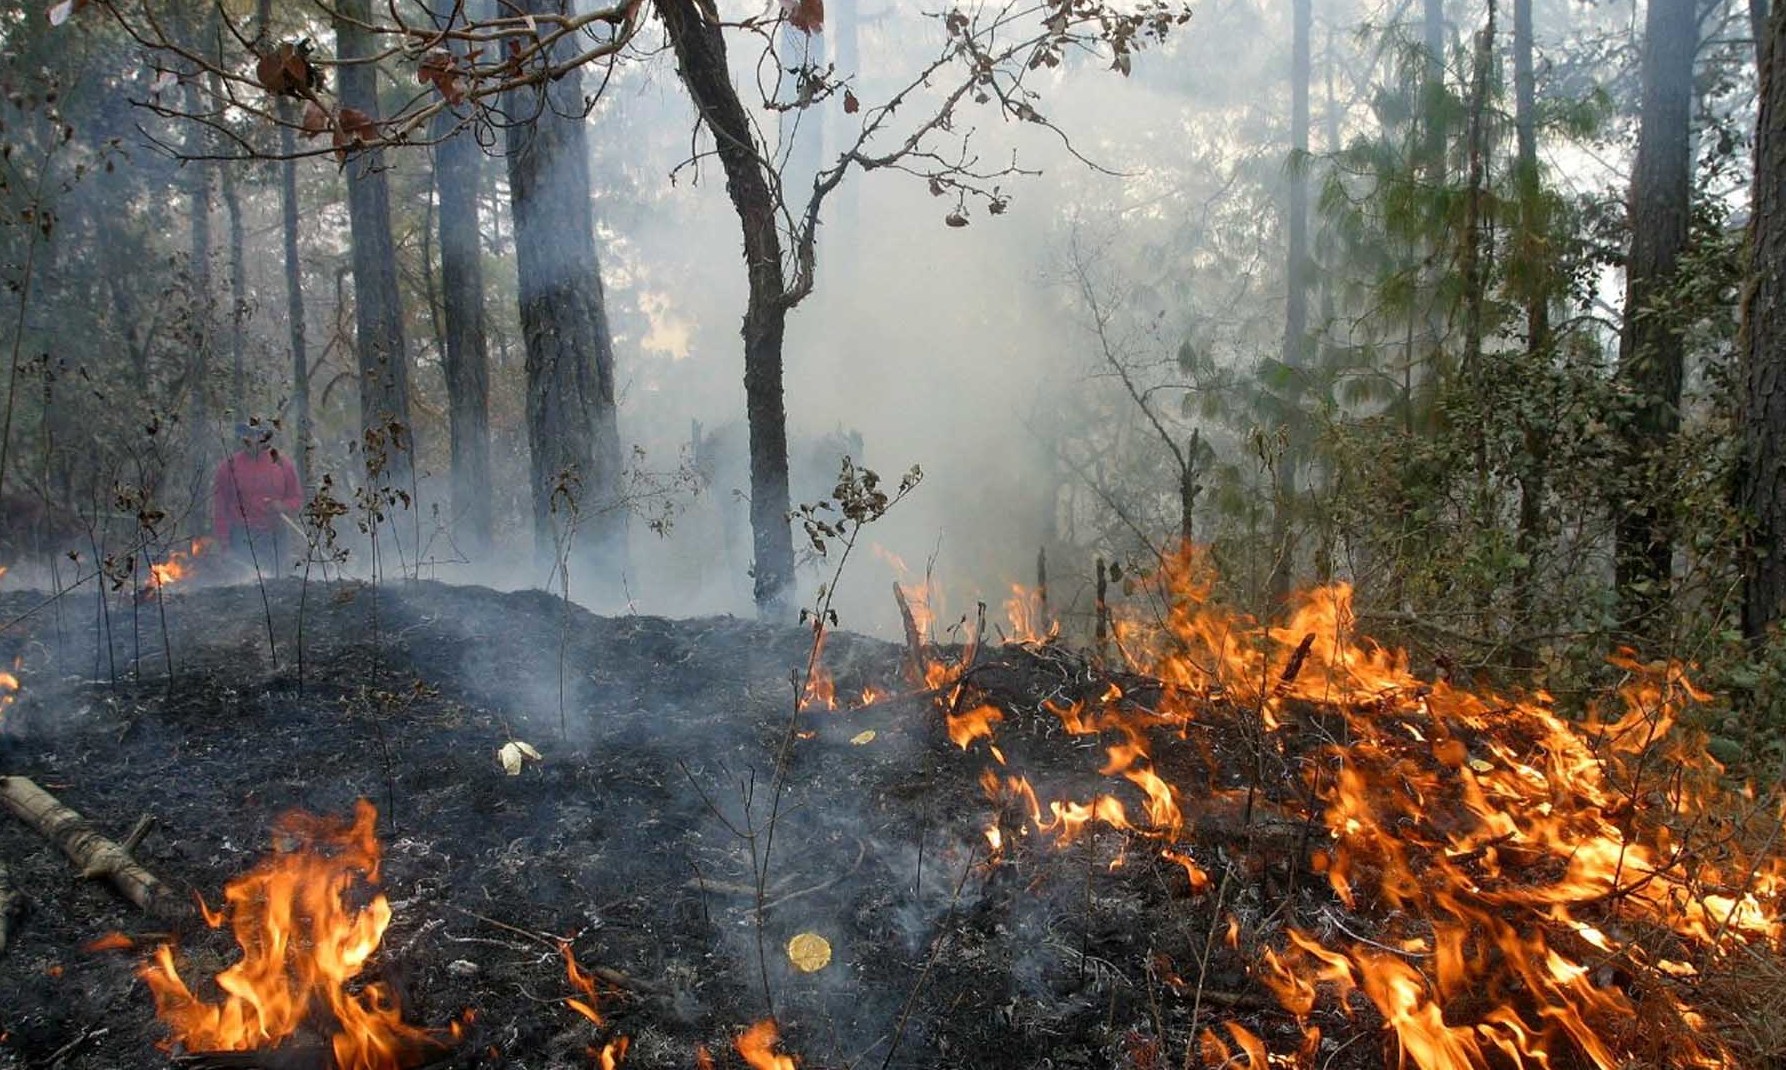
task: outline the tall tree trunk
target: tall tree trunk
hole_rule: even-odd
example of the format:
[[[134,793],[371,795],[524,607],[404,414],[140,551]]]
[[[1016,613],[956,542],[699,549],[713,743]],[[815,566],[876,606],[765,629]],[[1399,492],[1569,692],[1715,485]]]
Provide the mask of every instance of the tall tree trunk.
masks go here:
[[[235,169],[226,166],[218,168],[220,189],[225,211],[229,247],[231,395],[230,405],[237,420],[246,420],[249,415],[247,396],[245,361],[245,318],[247,311],[246,267],[242,218]],[[214,72],[208,75],[213,99],[224,99],[221,77]],[[218,39],[216,61],[222,65],[221,43]]]
[[[475,557],[485,555],[491,547],[492,521],[488,408],[488,359],[481,266],[478,190],[483,152],[469,131],[456,131],[460,119],[449,110],[437,117],[434,160],[438,202],[446,383],[449,397],[452,505],[463,548]]]
[[[1422,90],[1422,120],[1424,127],[1423,163],[1430,183],[1435,189],[1444,185],[1446,178],[1446,128],[1441,120],[1446,82],[1444,0],[1423,0],[1422,32],[1425,60]]]
[[[1770,15],[1762,74],[1755,152],[1756,178],[1750,228],[1750,263],[1744,300],[1741,348],[1745,363],[1744,461],[1739,484],[1740,503],[1753,525],[1749,535],[1750,561],[1746,567],[1742,619],[1744,635],[1759,642],[1786,611],[1786,68],[1786,5],[1780,5]]]
[[[1766,48],[1768,36],[1769,10],[1769,0],[1747,0],[1750,25],[1754,40],[1754,47],[1758,72],[1764,67],[1766,60]]]
[[[1528,367],[1537,368],[1548,362],[1551,344],[1549,314],[1553,286],[1546,233],[1548,224],[1541,202],[1542,192],[1536,145],[1535,81],[1532,0],[1514,0],[1515,127],[1517,144],[1516,183],[1519,200],[1519,229],[1516,259],[1526,314],[1526,354]],[[1542,429],[1528,423],[1523,432],[1525,453],[1518,467],[1519,501],[1515,548],[1520,561],[1513,587],[1513,627],[1517,635],[1530,633],[1535,600],[1538,559],[1545,532],[1543,504],[1548,482],[1548,444]],[[1537,665],[1537,649],[1530,639],[1517,639],[1510,648],[1514,668],[1528,671]]]
[[[308,491],[313,486],[311,393],[299,242],[299,215],[296,183],[295,138],[291,124],[296,121],[296,108],[283,98],[280,105],[280,150],[286,158],[280,165],[282,228],[292,382],[292,399],[294,431],[292,454],[301,487]]]
[[[1487,21],[1477,40],[1473,56],[1472,83],[1467,133],[1467,183],[1460,269],[1464,281],[1463,370],[1467,380],[1479,394],[1482,385],[1483,317],[1486,286],[1487,260],[1484,254],[1483,202],[1487,184],[1487,167],[1484,125],[1488,99],[1493,37],[1496,31],[1496,0],[1487,0]]]
[[[1678,428],[1684,349],[1681,326],[1661,305],[1674,282],[1678,261],[1687,242],[1691,188],[1690,144],[1693,61],[1698,39],[1695,0],[1651,0],[1646,18],[1641,120],[1630,202],[1632,231],[1618,377],[1638,401],[1626,437],[1629,470],[1642,486],[1651,483],[1640,474],[1661,458]],[[1661,635],[1672,562],[1672,521],[1667,503],[1641,499],[1631,506],[1615,504],[1615,570],[1623,613],[1637,635],[1654,639]]]
[[[743,327],[747,416],[750,435],[751,515],[754,543],[754,587],[759,616],[782,619],[790,614],[794,582],[794,563],[789,508],[787,444],[782,352],[787,309],[785,277],[774,202],[749,120],[731,80],[721,28],[703,19],[697,0],[660,0],[657,8],[676,53],[682,77],[701,116],[713,134],[727,181],[727,189],[742,226],[749,288]]]
[[[1486,0],[1486,25],[1476,36],[1472,55],[1471,86],[1466,127],[1466,189],[1460,270],[1463,280],[1463,345],[1462,368],[1474,411],[1469,430],[1476,466],[1473,517],[1475,529],[1484,534],[1498,530],[1497,506],[1488,450],[1490,410],[1484,361],[1484,309],[1490,256],[1486,248],[1484,200],[1487,192],[1487,151],[1485,126],[1497,15],[1496,0]],[[1492,632],[1492,590],[1478,584],[1473,599],[1479,629],[1486,634]]]
[[[408,488],[416,443],[409,410],[408,366],[386,176],[382,149],[351,154],[346,164],[355,298],[355,316],[362,430],[369,476],[383,487]],[[369,0],[339,0],[337,27],[341,105],[357,109],[376,120],[379,112],[375,66],[367,62],[377,46],[360,26],[372,24]]]
[[[299,237],[294,124],[297,120],[296,106],[290,98],[280,97],[277,103],[279,126],[279,151],[284,160],[279,164],[282,233],[292,376],[292,393],[288,404],[293,414],[294,434],[292,440],[291,455],[300,485],[308,498],[311,458],[311,410]],[[256,0],[257,48],[263,52],[277,47],[273,33],[271,0]]]
[[[200,160],[190,165],[189,187],[190,225],[190,302],[191,354],[187,372],[189,462],[192,467],[192,535],[197,538],[211,531],[211,521],[208,515],[210,464],[214,451],[209,396],[213,301],[212,290],[211,182],[213,166]],[[195,150],[202,153],[208,147],[201,136]]]
[[[621,458],[614,390],[614,355],[595,243],[581,73],[573,72],[543,87],[518,89],[508,100],[507,154],[518,273],[520,318],[526,346],[527,420],[530,447],[536,555],[549,567],[562,549],[595,580],[617,592],[625,565],[626,516],[620,494]],[[565,9],[565,0],[522,0],[518,9],[528,14],[555,14]]]
[[[245,419],[250,414],[245,363],[247,299],[246,267],[241,203],[233,168],[220,168],[220,187],[226,214],[230,252],[230,280],[231,306],[230,311],[231,403],[238,419]]]
[[[1287,232],[1286,276],[1287,291],[1285,325],[1281,348],[1282,362],[1292,369],[1306,369],[1308,334],[1308,204],[1307,161],[1310,136],[1310,111],[1312,0],[1293,0],[1293,29],[1291,79],[1291,147],[1287,168],[1286,228]],[[1290,594],[1294,560],[1294,542],[1290,518],[1297,492],[1297,476],[1303,453],[1297,412],[1300,390],[1291,399],[1290,443],[1278,463],[1273,525],[1274,565],[1271,578],[1271,595],[1275,604],[1284,605]]]

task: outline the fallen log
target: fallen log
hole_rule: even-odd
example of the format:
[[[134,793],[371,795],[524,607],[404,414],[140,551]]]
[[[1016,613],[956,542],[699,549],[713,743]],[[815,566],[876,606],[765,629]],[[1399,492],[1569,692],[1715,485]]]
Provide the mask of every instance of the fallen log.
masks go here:
[[[192,907],[134,860],[129,851],[100,833],[85,817],[62,803],[25,776],[0,776],[0,803],[63,851],[80,869],[80,876],[86,879],[104,879],[141,910],[157,919],[183,922],[191,917]]]
[[[4,864],[0,864],[0,954],[3,954],[9,942],[12,917],[22,905],[22,897],[12,884],[7,870]]]

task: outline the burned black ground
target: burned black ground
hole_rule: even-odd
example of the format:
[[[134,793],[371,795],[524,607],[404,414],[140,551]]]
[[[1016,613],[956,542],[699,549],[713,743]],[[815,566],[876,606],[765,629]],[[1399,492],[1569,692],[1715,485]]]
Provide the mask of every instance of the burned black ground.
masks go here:
[[[288,583],[197,590],[109,608],[110,653],[92,596],[42,608],[30,593],[0,598],[8,660],[19,657],[24,688],[0,740],[0,772],[27,775],[116,836],[146,813],[160,822],[137,855],[161,879],[210,900],[266,850],[273,818],[291,808],[346,815],[362,796],[380,807],[386,889],[396,913],[377,966],[403,992],[410,1020],[435,1026],[475,1010],[454,1066],[590,1066],[589,1046],[626,1034],[629,1067],[692,1067],[703,1043],[722,1067],[742,1065],[729,1039],[769,1011],[764,970],[787,1048],[811,1066],[1179,1066],[1199,1029],[1235,1017],[1283,1050],[1301,1035],[1221,940],[1227,914],[1313,918],[1328,898],[1295,862],[1308,837],[1280,822],[1246,834],[1250,853],[1224,869],[1238,819],[1212,802],[1192,846],[1220,883],[1193,895],[1186,874],[1146,844],[1107,831],[1064,850],[1030,839],[990,867],[981,830],[994,814],[978,780],[992,759],[951,745],[931,698],[916,694],[853,711],[802,715],[770,844],[771,787],[811,633],[730,619],[599,618],[546,595],[420,583],[369,587]],[[77,880],[63,856],[21,823],[0,818],[0,856],[30,903],[0,964],[0,1068],[166,1066],[149,992],[135,974],[156,928],[104,886]],[[1104,756],[1095,739],[1069,737],[1040,703],[1095,693],[1109,684],[1083,660],[1050,650],[1012,647],[984,653],[972,683],[1008,710],[997,739],[1009,761],[1057,798],[1110,790],[1138,804],[1134,789],[1096,774]],[[1170,780],[1235,789],[1250,775],[1238,736],[1215,728],[1156,756]],[[824,652],[843,693],[899,685],[901,648],[839,632]],[[553,937],[570,938],[579,962],[625,976],[602,990],[605,1030],[576,1017]],[[1381,1062],[1385,1045],[1369,1018],[1325,1023],[1337,1064]],[[208,977],[233,956],[226,934],[200,930],[180,938],[187,976]],[[782,947],[802,930],[828,938],[835,958],[813,975],[793,971]],[[769,858],[761,945],[755,928],[751,831]],[[530,742],[545,758],[508,777],[495,754],[509,739]],[[138,937],[137,952],[86,952],[84,945],[113,930]],[[1273,768],[1282,801],[1293,808],[1297,787]]]

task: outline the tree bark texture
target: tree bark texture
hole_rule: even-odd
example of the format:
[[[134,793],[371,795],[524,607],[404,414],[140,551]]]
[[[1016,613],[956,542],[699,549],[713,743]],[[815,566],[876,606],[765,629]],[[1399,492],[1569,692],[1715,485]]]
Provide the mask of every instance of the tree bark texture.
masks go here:
[[[192,500],[198,505],[192,511],[192,536],[197,537],[209,533],[212,524],[203,503],[208,501],[209,460],[214,454],[209,392],[212,337],[211,206],[212,165],[203,161],[192,163],[189,180],[190,236],[189,275],[191,292],[189,308],[191,354],[187,372],[188,448],[192,470]],[[202,153],[205,149],[202,139],[195,149]]]
[[[704,20],[697,0],[663,0],[656,6],[678,58],[681,76],[712,135],[727,178],[727,189],[742,226],[749,295],[743,327],[747,416],[750,435],[751,513],[754,547],[754,592],[760,617],[785,618],[790,612],[795,578],[788,482],[786,415],[783,391],[783,343],[787,308],[785,274],[774,200],[765,172],[766,164],[730,75],[721,28]]]
[[[1422,154],[1429,181],[1436,189],[1446,182],[1446,150],[1447,132],[1441,119],[1446,82],[1444,0],[1423,0],[1422,34],[1426,60],[1422,90],[1422,110],[1425,136]]]
[[[361,423],[370,475],[382,455],[383,474],[376,480],[381,486],[407,488],[416,444],[409,409],[408,368],[387,181],[382,150],[354,151],[346,162],[355,300],[356,345],[360,383]],[[357,109],[376,120],[379,115],[375,66],[351,61],[370,57],[378,45],[356,26],[372,24],[369,0],[340,0],[337,19],[338,54],[344,62],[338,73],[342,106]]]
[[[1513,266],[1517,289],[1523,292],[1526,315],[1526,352],[1529,366],[1536,367],[1550,358],[1549,310],[1553,287],[1536,143],[1535,75],[1532,0],[1513,0],[1515,90],[1516,176],[1519,205],[1519,229]],[[1515,579],[1513,594],[1514,628],[1520,632],[1529,631],[1536,590],[1538,554],[1545,537],[1544,500],[1549,482],[1546,437],[1530,426],[1524,433],[1525,454],[1518,471],[1519,494],[1516,551],[1524,562]],[[1535,668],[1538,652],[1531,641],[1514,642],[1511,655],[1515,669]]]
[[[1740,503],[1752,524],[1743,600],[1743,631],[1751,640],[1759,640],[1780,620],[1786,604],[1786,69],[1786,6],[1779,6],[1769,18],[1761,87],[1755,154],[1757,172],[1750,229],[1750,266],[1744,301],[1741,349],[1744,360],[1745,404],[1743,436],[1744,456],[1739,487]]]
[[[307,496],[311,487],[311,450],[312,434],[311,397],[299,239],[298,197],[296,183],[295,138],[291,124],[296,118],[294,105],[282,98],[280,140],[282,153],[287,157],[280,165],[280,191],[284,261],[292,382],[291,404],[294,428],[291,453],[300,483]]]
[[[518,273],[520,318],[526,349],[527,414],[536,553],[542,565],[555,564],[561,551],[599,583],[618,588],[625,561],[626,518],[620,492],[621,456],[614,392],[614,353],[596,249],[581,74],[574,72],[544,87],[515,90],[508,102],[507,150]],[[518,9],[532,15],[563,11],[565,0],[523,0]]]
[[[1747,0],[1748,12],[1751,29],[1754,39],[1754,48],[1758,72],[1765,65],[1768,36],[1769,14],[1769,0]]]
[[[1310,111],[1312,0],[1293,0],[1293,31],[1291,77],[1291,148],[1287,163],[1286,229],[1287,233],[1286,275],[1287,289],[1285,324],[1281,354],[1284,365],[1299,369],[1307,365],[1308,325],[1308,197],[1307,164],[1310,136]],[[1297,495],[1297,479],[1303,452],[1295,434],[1278,465],[1273,524],[1274,565],[1271,580],[1271,594],[1274,605],[1286,605],[1290,596],[1295,556],[1290,514]]]
[[[150,916],[165,920],[183,920],[192,912],[181,897],[140,866],[125,848],[97,831],[85,817],[68,807],[25,776],[0,776],[0,804],[57,846],[72,861],[79,866],[82,879],[106,879],[127,899]]]
[[[1662,305],[1674,282],[1679,259],[1687,243],[1691,187],[1691,114],[1693,62],[1697,43],[1697,16],[1695,0],[1651,0],[1646,17],[1641,121],[1630,203],[1632,231],[1618,375],[1622,384],[1636,396],[1636,408],[1625,438],[1634,474],[1665,449],[1678,428],[1684,349],[1681,326]],[[1625,615],[1637,634],[1656,636],[1657,616],[1666,605],[1673,549],[1671,516],[1665,502],[1640,501],[1616,507],[1615,540],[1616,579]]]
[[[250,414],[247,391],[246,362],[246,318],[248,305],[242,211],[235,169],[226,166],[219,168],[220,193],[224,205],[229,250],[231,394],[230,405],[237,420],[246,420]],[[221,78],[212,73],[210,79],[213,97],[222,98]]]
[[[1496,9],[1494,0],[1488,0],[1486,26],[1479,36],[1473,53],[1472,82],[1467,132],[1467,191],[1460,268],[1464,283],[1464,374],[1480,388],[1482,368],[1484,305],[1487,286],[1487,260],[1484,249],[1483,205],[1487,184],[1487,165],[1484,124],[1488,103],[1492,44],[1496,29]]]
[[[449,397],[452,501],[453,513],[463,548],[476,557],[489,552],[492,524],[488,414],[488,360],[481,263],[478,190],[483,152],[469,130],[453,131],[459,120],[450,112],[442,112],[435,130],[441,139],[434,150],[435,176],[439,202],[439,224],[446,384]]]

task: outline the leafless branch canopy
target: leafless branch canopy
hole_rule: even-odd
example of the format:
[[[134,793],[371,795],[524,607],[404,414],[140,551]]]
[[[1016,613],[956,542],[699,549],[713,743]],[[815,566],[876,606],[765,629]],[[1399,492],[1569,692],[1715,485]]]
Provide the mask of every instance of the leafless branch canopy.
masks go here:
[[[634,39],[644,14],[644,0],[626,0],[575,14],[468,17],[465,0],[438,7],[421,4],[426,21],[414,22],[394,0],[374,3],[372,19],[356,18],[334,0],[307,0],[301,5],[283,4],[274,25],[245,26],[222,2],[195,13],[183,0],[91,0],[76,5],[76,18],[110,17],[143,51],[143,61],[156,72],[149,95],[135,103],[160,117],[208,126],[221,148],[210,159],[281,159],[393,146],[429,144],[443,136],[434,118],[449,111],[464,124],[501,118],[501,101],[511,91],[544,85],[582,67],[616,60]],[[390,115],[370,115],[341,105],[330,76],[348,63],[373,65],[400,84],[414,84],[415,92]],[[313,42],[341,25],[355,29],[379,45],[374,53],[348,61],[329,57]],[[313,146],[283,155],[261,131],[289,125]],[[155,139],[158,145],[182,159],[201,159],[189,147]],[[303,101],[303,108],[286,110],[277,106],[280,97]]]

